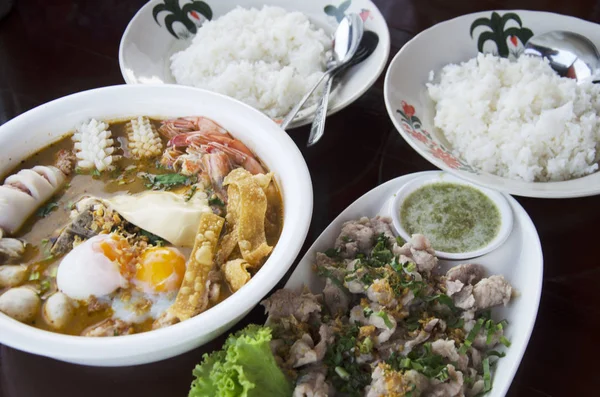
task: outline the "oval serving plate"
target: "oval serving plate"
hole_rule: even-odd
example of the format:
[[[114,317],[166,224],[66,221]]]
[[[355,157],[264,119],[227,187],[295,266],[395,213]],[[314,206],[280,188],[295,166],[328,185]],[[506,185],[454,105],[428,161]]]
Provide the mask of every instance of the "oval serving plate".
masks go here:
[[[278,0],[261,1],[255,0],[177,0],[173,1],[151,0],[141,8],[131,20],[122,37],[119,50],[119,61],[122,75],[127,84],[172,84],[176,82],[170,71],[170,59],[171,55],[187,47],[198,27],[208,19],[213,20],[229,12],[237,6],[260,8],[264,5],[278,6],[290,11],[299,11],[307,15],[313,24],[331,35],[346,13],[359,13],[365,24],[365,29],[375,32],[379,37],[379,42],[373,54],[359,65],[350,69],[342,78],[339,85],[332,93],[328,113],[330,115],[344,108],[357,99],[373,85],[384,69],[389,55],[390,47],[390,36],[386,21],[374,3],[368,0],[308,0],[304,1]],[[291,124],[290,129],[311,123],[316,104],[300,111]]]
[[[434,127],[435,109],[425,87],[432,70],[437,77],[441,68],[450,63],[460,63],[475,57],[478,52],[495,53],[505,57],[513,58],[523,53],[524,45],[531,36],[554,30],[566,30],[581,34],[600,47],[600,25],[573,17],[547,12],[516,10],[478,12],[458,17],[435,25],[417,35],[400,50],[391,62],[386,74],[384,85],[384,98],[388,114],[400,134],[409,145],[423,157],[437,167],[469,181],[489,188],[520,196],[544,198],[563,198],[588,196],[600,194],[600,171],[583,177],[559,182],[527,182],[505,178],[473,168],[464,159],[457,157],[441,132]]]
[[[512,210],[514,220],[512,232],[503,245],[487,254],[470,261],[484,266],[489,274],[502,274],[511,284],[518,294],[507,307],[498,307],[494,309],[494,317],[505,318],[509,323],[506,334],[512,345],[506,351],[506,356],[498,362],[492,375],[493,387],[488,396],[504,396],[508,390],[522,358],[533,329],[541,296],[543,267],[543,260],[540,240],[533,223],[525,211],[513,197],[506,196]],[[316,252],[322,252],[333,246],[344,222],[365,216],[372,217],[382,213],[381,209],[386,207],[395,192],[408,182],[419,176],[440,174],[437,170],[406,175],[387,182],[366,193],[347,208],[328,226],[309,249],[298,265],[284,288],[298,289],[306,285],[314,294],[323,291],[324,283],[312,269]],[[440,259],[441,269],[445,270],[449,267],[466,262]]]

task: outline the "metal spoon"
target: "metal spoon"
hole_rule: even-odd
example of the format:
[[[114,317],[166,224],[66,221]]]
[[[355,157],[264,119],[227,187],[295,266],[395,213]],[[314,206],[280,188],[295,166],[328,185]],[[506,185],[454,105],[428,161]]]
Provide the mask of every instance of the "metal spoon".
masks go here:
[[[325,121],[327,113],[328,104],[325,102],[328,101],[328,92],[331,88],[348,69],[353,66],[360,63],[369,57],[375,50],[379,41],[379,37],[375,32],[369,31],[365,31],[359,46],[359,48],[352,59],[338,72],[328,80],[325,90],[318,105],[316,114],[311,127],[311,132],[307,146],[310,147],[319,141],[324,132]]]
[[[527,42],[524,54],[547,58],[551,66],[560,76],[573,78],[580,82],[593,76],[596,70],[600,68],[600,55],[595,45],[587,38],[579,34],[566,31],[551,31],[546,33],[534,36]]]
[[[336,29],[333,40],[334,42],[334,52],[331,60],[328,62],[326,71],[317,82],[292,109],[286,116],[280,125],[284,131],[294,118],[297,113],[302,107],[322,81],[331,74],[335,72],[352,58],[358,47],[360,40],[353,31],[356,27],[352,22],[354,13],[344,17]],[[342,48],[344,43],[346,43],[345,53]]]

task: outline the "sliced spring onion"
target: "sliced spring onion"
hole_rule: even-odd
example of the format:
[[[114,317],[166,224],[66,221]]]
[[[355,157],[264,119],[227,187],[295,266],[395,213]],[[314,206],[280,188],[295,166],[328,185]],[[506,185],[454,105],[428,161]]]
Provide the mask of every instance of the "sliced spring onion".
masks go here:
[[[388,329],[392,329],[394,326],[390,320],[387,314],[383,311],[377,311],[379,312],[374,312],[373,315],[375,315],[383,319],[383,320],[385,324]]]
[[[476,337],[480,331],[483,325],[485,320],[483,318],[479,318],[473,328],[469,333],[466,338],[464,343],[459,350],[459,354],[465,354],[468,349],[472,344]]]
[[[343,367],[337,366],[336,368],[335,366],[335,371],[338,376],[340,376],[340,378],[345,379],[343,380],[349,379],[350,375]]]
[[[490,367],[489,358],[485,358],[482,363],[483,365],[483,369],[484,373],[483,377],[484,383],[484,392],[487,392],[491,390],[491,380]]]
[[[37,272],[32,272],[29,277],[29,281],[31,281],[38,280],[40,277],[40,272],[36,271]]]
[[[500,342],[507,347],[510,347],[511,345],[511,343],[506,337],[502,336],[500,338]]]
[[[504,352],[500,352],[493,350],[489,351],[486,354],[488,357],[495,356],[500,358],[505,357],[506,354]]]

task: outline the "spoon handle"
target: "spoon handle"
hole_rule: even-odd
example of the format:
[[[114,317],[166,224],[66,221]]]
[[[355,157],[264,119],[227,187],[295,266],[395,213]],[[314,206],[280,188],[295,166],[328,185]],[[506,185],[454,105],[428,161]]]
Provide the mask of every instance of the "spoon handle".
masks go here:
[[[325,124],[330,93],[335,75],[330,75],[326,83],[326,85],[316,110],[315,117],[312,124],[310,133],[307,145],[309,147],[313,145],[318,142],[324,133]]]
[[[285,130],[292,121],[298,112],[303,106],[310,97],[315,90],[321,83],[325,77],[329,76],[332,70],[327,70],[321,77],[314,85],[304,96],[290,111],[283,120],[279,127]]]

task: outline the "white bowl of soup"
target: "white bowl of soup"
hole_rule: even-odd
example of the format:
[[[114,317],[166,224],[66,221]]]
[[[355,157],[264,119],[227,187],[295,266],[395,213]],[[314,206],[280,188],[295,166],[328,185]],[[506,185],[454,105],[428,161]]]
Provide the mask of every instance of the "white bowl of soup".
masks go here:
[[[0,174],[2,181],[0,192],[0,343],[14,348],[68,362],[100,366],[117,366],[141,364],[169,358],[197,347],[223,333],[244,316],[276,285],[292,264],[305,239],[312,214],[312,185],[306,163],[293,141],[271,119],[241,102],[208,91],[171,85],[157,86],[113,86],[74,94],[37,107],[0,126]]]

